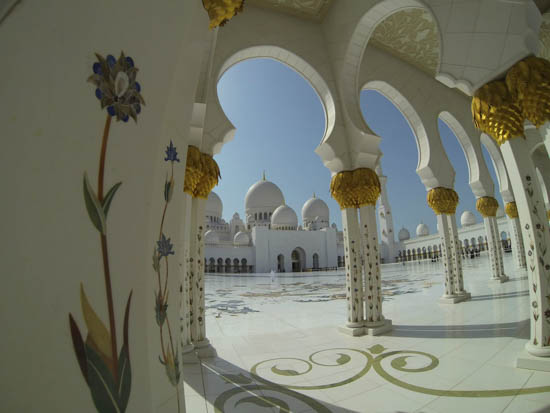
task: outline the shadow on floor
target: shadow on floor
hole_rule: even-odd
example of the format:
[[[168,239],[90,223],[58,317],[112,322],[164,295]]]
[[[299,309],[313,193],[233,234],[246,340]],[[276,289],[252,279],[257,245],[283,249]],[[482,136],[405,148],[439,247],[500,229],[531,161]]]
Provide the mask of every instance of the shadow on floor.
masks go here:
[[[431,338],[479,338],[502,337],[509,337],[529,339],[529,320],[527,319],[522,321],[516,322],[493,324],[459,325],[453,325],[449,326],[443,325],[393,325],[393,330],[387,335],[398,337],[415,337],[420,338],[424,337]]]
[[[186,411],[193,413],[255,413],[272,411],[273,413],[282,412],[342,413],[357,413],[353,410],[346,409],[324,401],[318,400],[306,394],[295,391],[284,386],[255,376],[248,371],[220,357],[201,359],[200,364],[183,364],[183,379],[186,386],[185,393]]]
[[[519,297],[526,296],[530,295],[528,290],[523,290],[525,291],[519,291],[511,292],[496,294],[491,294],[475,296],[470,299],[470,301],[475,301],[494,300],[501,299]]]

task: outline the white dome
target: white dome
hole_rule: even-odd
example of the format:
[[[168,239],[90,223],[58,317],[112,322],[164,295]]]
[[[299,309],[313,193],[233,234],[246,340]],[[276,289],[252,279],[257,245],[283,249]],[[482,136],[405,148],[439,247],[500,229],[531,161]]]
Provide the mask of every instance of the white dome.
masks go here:
[[[461,216],[461,225],[462,227],[467,226],[474,225],[478,222],[474,214],[470,211],[464,211]]]
[[[207,202],[205,208],[205,216],[212,216],[216,217],[221,218],[223,210],[223,205],[221,200],[215,192],[211,191],[208,197]]]
[[[399,231],[398,236],[399,241],[403,241],[408,240],[410,239],[410,235],[409,231],[405,228],[404,227]]]
[[[317,217],[322,221],[326,221],[328,224],[329,218],[329,209],[326,203],[321,199],[315,197],[315,195],[305,202],[302,208],[302,221],[313,220]]]
[[[219,243],[219,236],[216,232],[212,230],[208,230],[205,234],[204,236],[205,238],[205,244],[215,244]]]
[[[272,215],[271,220],[271,225],[274,230],[281,227],[291,227],[295,230],[298,225],[297,215],[294,210],[288,206],[283,204],[276,208]]]
[[[418,237],[425,236],[429,235],[429,229],[427,225],[423,223],[422,223],[418,225],[416,229],[416,234]]]
[[[247,233],[240,231],[236,233],[233,239],[233,243],[236,245],[248,245],[250,240],[250,239]]]
[[[282,193],[278,186],[271,182],[266,180],[261,180],[252,185],[249,189],[245,197],[245,209],[247,210],[251,209],[264,208],[264,209],[275,208],[284,203],[284,198]]]

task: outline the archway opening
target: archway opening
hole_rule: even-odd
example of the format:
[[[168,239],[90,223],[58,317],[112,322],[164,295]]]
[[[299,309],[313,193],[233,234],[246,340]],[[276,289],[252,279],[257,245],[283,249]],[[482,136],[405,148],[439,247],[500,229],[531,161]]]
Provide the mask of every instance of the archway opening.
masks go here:
[[[306,266],[306,255],[304,250],[301,247],[297,247],[292,251],[291,256],[292,268],[292,272],[301,272],[305,270]]]

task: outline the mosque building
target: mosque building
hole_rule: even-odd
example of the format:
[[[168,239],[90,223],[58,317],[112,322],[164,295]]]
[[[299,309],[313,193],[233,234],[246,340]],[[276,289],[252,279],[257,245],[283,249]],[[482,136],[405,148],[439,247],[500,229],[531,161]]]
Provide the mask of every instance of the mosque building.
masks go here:
[[[234,213],[229,223],[222,219],[223,205],[221,199],[215,192],[210,192],[205,209],[205,267],[207,272],[226,273],[264,272],[296,272],[332,269],[343,266],[344,258],[343,233],[337,229],[336,224],[329,225],[330,212],[327,203],[314,195],[304,203],[301,212],[303,226],[299,224],[296,212],[286,204],[283,194],[279,187],[266,179],[264,174],[263,178],[251,186],[245,196],[245,223],[240,217],[238,213]]]

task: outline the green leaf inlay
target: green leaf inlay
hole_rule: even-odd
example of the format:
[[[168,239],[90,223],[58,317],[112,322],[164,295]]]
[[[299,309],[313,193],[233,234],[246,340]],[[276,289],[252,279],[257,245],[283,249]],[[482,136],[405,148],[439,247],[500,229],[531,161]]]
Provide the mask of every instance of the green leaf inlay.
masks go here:
[[[351,359],[352,358],[348,355],[340,353],[338,353],[340,357],[335,361],[340,365],[342,365],[348,363]]]
[[[377,345],[374,345],[367,349],[373,354],[379,354],[383,352],[383,351],[387,349],[383,346],[379,344],[375,344]]]
[[[295,376],[300,375],[300,373],[294,370],[288,369],[279,369],[275,366],[274,365],[271,369],[273,373],[280,375],[287,376]]]

